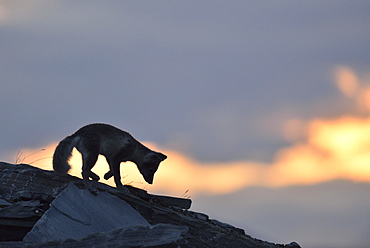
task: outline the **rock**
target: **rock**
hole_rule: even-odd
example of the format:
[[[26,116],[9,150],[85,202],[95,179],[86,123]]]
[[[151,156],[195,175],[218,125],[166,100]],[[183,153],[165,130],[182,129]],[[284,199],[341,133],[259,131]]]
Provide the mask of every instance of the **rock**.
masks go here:
[[[54,248],[61,247],[65,248],[86,247],[108,247],[131,248],[133,247],[138,248],[142,247],[149,248],[171,248],[169,247],[177,248],[178,246],[177,241],[181,239],[183,235],[187,232],[188,228],[184,226],[178,226],[167,224],[159,224],[152,226],[135,226],[117,229],[104,233],[94,233],[80,240],[70,239],[61,240],[50,242],[37,243],[27,242],[2,242],[0,247],[7,248],[37,248],[41,247]]]
[[[290,248],[301,248],[299,244],[295,242],[291,242],[290,244],[285,245],[285,247]]]
[[[48,209],[52,209],[54,199],[58,198],[60,193],[72,183],[79,189],[84,189],[85,187],[81,179],[69,175],[61,176],[51,171],[42,170],[26,164],[16,165],[0,162],[0,198],[13,205],[0,208],[0,241],[14,241],[12,242],[0,242],[0,247],[92,247],[92,242],[95,247],[128,247],[123,245],[108,245],[116,239],[123,238],[124,229],[115,229],[118,231],[98,232],[80,240],[74,240],[70,238],[64,240],[40,243],[33,243],[21,241]],[[275,248],[288,246],[283,244],[277,244],[255,239],[245,234],[243,230],[224,223],[209,219],[207,215],[187,210],[191,203],[189,199],[170,197],[159,197],[149,194],[144,190],[126,186],[124,191],[96,181],[92,181],[93,186],[100,191],[100,195],[108,195],[118,197],[129,205],[136,211],[151,225],[156,229],[158,225],[167,224],[156,231],[170,234],[179,228],[181,234],[181,238],[167,245],[144,244],[138,247],[216,247]],[[77,211],[81,215],[67,214],[69,218],[84,225],[92,222],[95,215],[86,210],[87,208],[79,206]],[[139,227],[128,227],[133,236],[137,237],[147,232],[152,234],[150,226]],[[82,193],[76,197],[72,197],[73,201],[85,201],[81,198],[97,197],[92,195],[88,196]],[[104,202],[112,204],[109,196]],[[61,212],[65,212],[68,206],[63,206]],[[88,243],[75,243],[85,241]],[[109,218],[109,214],[103,216]]]
[[[42,215],[44,211],[34,202],[20,201],[22,202],[16,202],[12,204],[0,209],[0,241],[9,240],[22,240],[25,235],[31,230],[35,223]]]
[[[148,201],[155,202],[159,203],[166,206],[178,207],[182,209],[189,209],[191,206],[192,201],[189,199],[179,198],[167,196],[161,196],[157,195],[149,194],[145,191],[141,189],[138,189],[129,185],[126,185],[126,188],[132,193]]]
[[[24,241],[37,242],[46,242],[56,240],[61,240],[70,238],[75,239],[81,239],[92,233],[103,232],[107,232],[113,229],[128,227],[138,225],[150,225],[136,210],[134,210],[131,206],[121,199],[102,191],[98,196],[92,195],[87,189],[79,189],[71,182],[68,187],[60,193],[50,205],[50,207],[36,223],[30,232],[25,236]]]
[[[0,208],[10,206],[14,204],[10,203],[7,201],[3,199],[0,199]]]

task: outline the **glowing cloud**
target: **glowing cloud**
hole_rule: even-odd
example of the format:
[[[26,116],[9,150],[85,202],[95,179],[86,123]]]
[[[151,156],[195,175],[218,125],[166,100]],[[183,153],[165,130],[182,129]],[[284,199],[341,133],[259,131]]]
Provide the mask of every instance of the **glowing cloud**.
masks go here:
[[[269,181],[271,186],[281,186],[295,184],[312,184],[337,179],[348,179],[356,181],[361,181],[370,182],[370,118],[343,117],[335,120],[317,120],[311,121],[307,128],[308,136],[306,142],[297,144],[282,150],[277,153],[275,161],[271,168],[270,172],[274,174],[277,179]]]
[[[370,182],[370,118],[343,117],[335,120],[312,120],[307,127],[307,140],[278,151],[272,164],[265,164],[248,161],[230,162],[211,164],[205,164],[172,150],[164,149],[157,147],[152,143],[146,143],[150,147],[164,153],[169,157],[161,165],[155,176],[154,185],[147,185],[133,163],[121,163],[121,173],[123,182],[137,187],[144,188],[152,192],[157,192],[171,194],[179,196],[185,194],[193,196],[200,194],[226,194],[250,186],[262,186],[275,187],[304,184],[313,184],[336,179],[347,179],[355,181]],[[43,150],[25,150],[23,154],[34,154],[22,162],[30,162],[38,158],[33,164],[44,169],[52,170],[51,159],[56,143]],[[82,164],[81,155],[74,149],[70,163],[72,167],[70,174],[80,177]],[[108,167],[104,157],[100,156],[93,170],[102,178]],[[114,187],[113,178],[106,182]]]
[[[150,191],[167,193],[177,195],[181,195],[188,191],[187,195],[196,195],[202,193],[221,194],[231,192],[247,186],[258,184],[259,175],[265,166],[261,164],[248,162],[238,162],[214,164],[203,164],[181,154],[175,151],[158,148],[152,143],[145,144],[155,150],[159,150],[167,155],[169,158],[162,162],[155,176],[154,185],[147,185],[136,167],[136,165],[130,162],[125,163],[121,163],[121,174],[123,183],[150,190]],[[25,149],[22,154],[31,155],[26,157],[19,156],[18,163],[32,163],[33,165],[46,170],[52,170],[51,158],[57,144],[55,142],[44,149]],[[81,155],[75,148],[70,159],[71,169],[68,173],[81,178],[82,159]],[[96,173],[102,178],[105,173],[109,170],[108,164],[103,156],[100,156],[93,170]],[[101,180],[115,187],[115,185],[112,177],[109,181]]]

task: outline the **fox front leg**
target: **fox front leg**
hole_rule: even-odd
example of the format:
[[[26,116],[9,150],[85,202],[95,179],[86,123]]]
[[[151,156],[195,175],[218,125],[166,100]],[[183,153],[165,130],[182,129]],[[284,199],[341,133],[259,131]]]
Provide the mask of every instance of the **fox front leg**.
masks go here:
[[[100,179],[100,177],[96,174],[94,172],[90,171],[90,176],[89,176],[92,180],[97,181],[101,180]]]
[[[108,162],[110,167],[110,171],[107,172],[104,176],[105,179],[109,179],[112,175],[114,176],[114,180],[117,188],[119,189],[123,189],[123,186],[121,181],[120,170],[120,162],[118,159],[117,161],[113,160],[109,160]]]
[[[95,164],[98,158],[98,154],[89,153],[88,155],[83,155],[83,160],[82,175],[85,186],[89,191],[95,195],[96,195],[100,192],[98,190],[93,187],[89,179],[89,178],[92,174],[91,170],[92,168]]]

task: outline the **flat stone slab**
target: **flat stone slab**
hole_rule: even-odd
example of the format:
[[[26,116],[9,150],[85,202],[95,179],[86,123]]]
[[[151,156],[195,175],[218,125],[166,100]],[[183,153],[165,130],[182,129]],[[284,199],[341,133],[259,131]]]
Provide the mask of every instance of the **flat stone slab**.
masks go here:
[[[3,199],[0,199],[0,208],[10,206],[14,204],[10,203],[7,201]]]
[[[86,189],[80,189],[71,182],[68,187],[58,195],[50,205],[50,207],[38,221],[29,233],[25,236],[24,241],[33,242],[46,242],[55,240],[72,239],[79,240],[90,234],[100,232],[108,232],[115,229],[129,227],[138,225],[149,226],[147,220],[143,217],[125,201],[117,197],[101,191],[98,196],[94,195]]]
[[[22,241],[14,242],[4,242],[0,243],[0,247],[5,248],[37,248],[41,247],[48,248],[64,248],[87,247],[109,247],[132,248],[176,248],[180,247],[177,243],[188,232],[188,227],[169,224],[158,224],[151,226],[133,226],[120,229],[116,229],[106,233],[99,233],[91,234],[80,240],[69,239],[42,243],[34,243]]]

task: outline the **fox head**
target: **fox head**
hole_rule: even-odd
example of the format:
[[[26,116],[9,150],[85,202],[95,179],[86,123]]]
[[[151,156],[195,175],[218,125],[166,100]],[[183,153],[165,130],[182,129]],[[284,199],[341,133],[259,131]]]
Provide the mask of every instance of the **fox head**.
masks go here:
[[[144,178],[147,183],[152,184],[153,182],[154,175],[158,168],[160,163],[161,162],[167,158],[167,156],[161,153],[155,152],[149,152],[144,158],[142,164],[138,167],[140,172]]]

